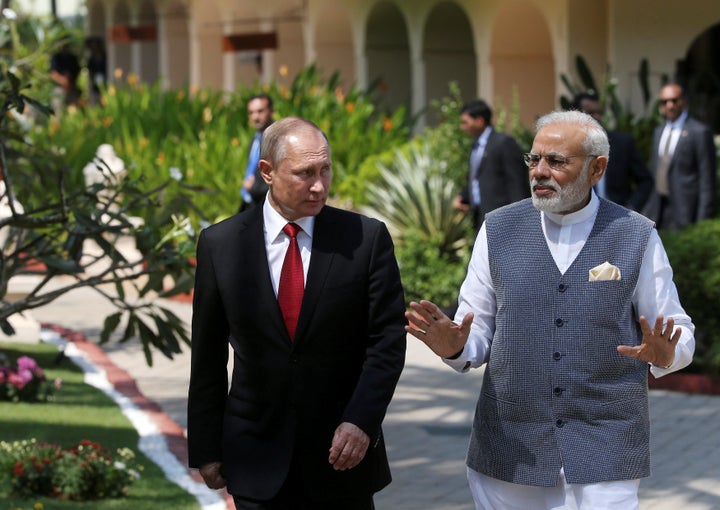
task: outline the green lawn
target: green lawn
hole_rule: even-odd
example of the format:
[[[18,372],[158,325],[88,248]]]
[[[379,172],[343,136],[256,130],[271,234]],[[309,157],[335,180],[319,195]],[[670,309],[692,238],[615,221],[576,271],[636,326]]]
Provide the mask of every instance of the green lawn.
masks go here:
[[[124,416],[112,399],[97,389],[84,383],[82,371],[66,358],[56,365],[57,348],[51,345],[0,342],[0,350],[13,360],[22,355],[27,355],[35,359],[51,381],[61,377],[63,386],[56,392],[54,401],[47,403],[20,403],[0,402],[0,440],[11,441],[34,438],[67,447],[75,445],[84,438],[95,441],[114,452],[119,447],[128,447],[135,452],[138,463],[143,466],[142,476],[130,486],[128,497],[84,502],[70,502],[47,498],[20,499],[6,493],[7,488],[0,487],[0,510],[39,508],[39,502],[45,510],[84,509],[103,510],[112,509],[155,510],[159,508],[170,508],[174,510],[197,509],[201,507],[195,498],[175,484],[166,479],[161,469],[137,449],[138,435],[130,421]]]

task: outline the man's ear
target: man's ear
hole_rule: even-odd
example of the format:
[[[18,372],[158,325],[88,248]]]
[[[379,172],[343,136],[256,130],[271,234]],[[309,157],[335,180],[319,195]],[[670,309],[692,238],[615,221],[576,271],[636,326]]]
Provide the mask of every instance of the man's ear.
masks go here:
[[[598,156],[591,162],[590,173],[590,177],[591,185],[595,185],[601,179],[604,174],[607,167],[608,160],[608,156]]]
[[[270,163],[266,160],[261,159],[258,163],[260,174],[263,179],[268,186],[270,186],[272,181],[272,167]]]

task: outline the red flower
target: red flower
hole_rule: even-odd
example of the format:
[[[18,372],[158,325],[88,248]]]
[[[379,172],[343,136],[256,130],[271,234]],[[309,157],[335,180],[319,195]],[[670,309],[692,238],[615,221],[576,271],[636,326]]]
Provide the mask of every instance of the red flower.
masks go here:
[[[17,477],[24,477],[25,475],[25,470],[22,461],[17,461],[14,466],[13,469],[13,475]]]

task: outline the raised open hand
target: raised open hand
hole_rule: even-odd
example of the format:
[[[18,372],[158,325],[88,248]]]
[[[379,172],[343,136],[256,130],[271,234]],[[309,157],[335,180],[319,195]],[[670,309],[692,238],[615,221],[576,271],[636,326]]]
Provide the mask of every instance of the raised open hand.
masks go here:
[[[647,320],[643,315],[639,319],[643,336],[641,345],[637,346],[628,346],[622,345],[617,347],[617,351],[621,354],[636,358],[662,368],[668,367],[673,363],[675,355],[675,349],[681,334],[681,328],[678,328],[673,335],[674,322],[673,318],[668,318],[666,328],[663,331],[663,315],[658,315],[653,329]]]
[[[450,358],[462,350],[468,338],[473,317],[472,313],[465,314],[460,326],[454,322],[441,311],[439,307],[430,301],[423,300],[419,303],[412,301],[409,306],[414,311],[409,311],[404,314],[410,323],[404,329],[409,333],[422,341],[436,354],[444,358]]]

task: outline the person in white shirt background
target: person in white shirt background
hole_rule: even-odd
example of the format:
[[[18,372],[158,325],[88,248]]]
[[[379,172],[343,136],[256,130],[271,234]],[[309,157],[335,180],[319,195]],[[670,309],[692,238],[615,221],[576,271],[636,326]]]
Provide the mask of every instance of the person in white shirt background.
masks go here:
[[[637,509],[639,480],[650,475],[647,369],[657,378],[689,365],[694,351],[694,325],[681,306],[665,250],[651,220],[597,196],[591,188],[602,176],[608,163],[609,145],[606,133],[592,117],[579,111],[553,112],[539,118],[531,152],[526,155],[532,197],[489,213],[479,232],[461,291],[454,322],[431,301],[411,302],[406,329],[460,373],[485,365],[484,378],[475,414],[467,459],[469,483],[477,509]]]

